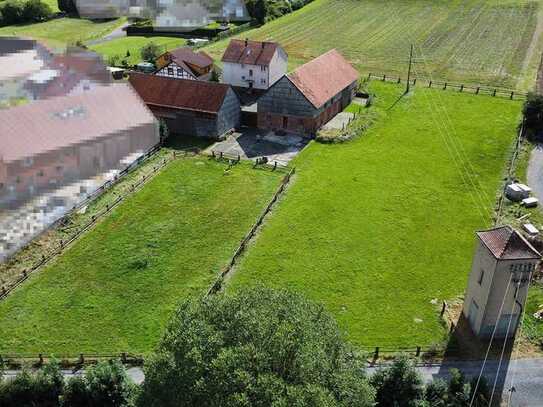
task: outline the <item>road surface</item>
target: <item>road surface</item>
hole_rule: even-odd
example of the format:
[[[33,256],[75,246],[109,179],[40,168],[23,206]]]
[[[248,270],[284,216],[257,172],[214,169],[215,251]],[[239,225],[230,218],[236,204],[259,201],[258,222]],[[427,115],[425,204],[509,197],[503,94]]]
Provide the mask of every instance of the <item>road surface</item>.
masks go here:
[[[508,400],[512,382],[516,390],[511,395],[511,407],[543,407],[543,357],[535,359],[523,359],[502,363],[497,382],[497,393],[503,391],[502,400]],[[482,361],[463,361],[459,362],[446,362],[442,364],[422,365],[417,367],[426,382],[439,378],[448,379],[450,369],[456,368],[462,371],[468,379],[478,376],[481,370]],[[495,381],[499,363],[493,360],[485,364],[484,374],[491,389]],[[128,373],[134,382],[141,384],[145,378],[142,369],[138,367],[128,368]],[[75,373],[70,370],[63,370],[65,377],[81,375],[85,372],[81,370]],[[7,378],[16,376],[17,371],[9,370],[4,373]],[[376,371],[377,367],[369,367],[367,371],[370,375]]]

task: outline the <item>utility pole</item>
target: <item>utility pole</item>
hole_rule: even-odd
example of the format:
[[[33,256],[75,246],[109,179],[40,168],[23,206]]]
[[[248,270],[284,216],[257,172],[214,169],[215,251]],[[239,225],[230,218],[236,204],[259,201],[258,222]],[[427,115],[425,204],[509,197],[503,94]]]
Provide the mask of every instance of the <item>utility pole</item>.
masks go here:
[[[410,54],[408,70],[407,81],[405,93],[406,95],[410,90],[411,72],[412,68],[413,58],[413,53],[414,47],[412,43],[410,49]]]

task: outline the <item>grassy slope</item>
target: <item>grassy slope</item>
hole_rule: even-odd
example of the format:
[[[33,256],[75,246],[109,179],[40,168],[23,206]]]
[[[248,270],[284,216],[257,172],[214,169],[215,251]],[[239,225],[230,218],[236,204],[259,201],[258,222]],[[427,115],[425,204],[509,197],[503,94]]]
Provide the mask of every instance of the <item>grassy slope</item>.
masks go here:
[[[134,36],[116,39],[103,43],[92,46],[90,48],[103,56],[106,61],[111,57],[118,54],[121,58],[125,57],[127,50],[130,51],[130,57],[128,60],[129,65],[134,65],[141,61],[140,52],[141,48],[150,42],[152,42],[160,46],[163,51],[170,50],[182,46],[186,43],[186,40],[180,38],[162,37],[154,37],[150,38]]]
[[[112,31],[124,22],[124,18],[103,22],[95,22],[88,20],[73,18],[61,18],[42,23],[13,26],[4,27],[0,28],[0,36],[25,36],[43,40],[53,46],[64,46],[69,43],[74,43],[79,40],[84,42],[102,37]]]
[[[253,170],[245,165],[236,166],[228,175],[223,175],[224,165],[202,158],[179,160],[170,165],[144,188],[112,212],[110,216],[83,237],[63,255],[0,304],[0,350],[15,352],[74,354],[81,352],[145,352],[150,350],[160,335],[164,324],[177,302],[188,295],[201,294],[210,284],[269,199],[278,182],[278,174]]]
[[[384,345],[410,346],[431,344],[442,339],[444,332],[439,321],[436,307],[429,302],[434,298],[445,299],[462,294],[470,268],[474,239],[473,230],[488,226],[505,158],[514,138],[520,107],[519,103],[491,98],[417,88],[415,94],[398,103],[365,135],[349,143],[341,145],[311,144],[296,160],[297,178],[278,208],[269,220],[255,244],[243,260],[232,281],[233,288],[259,281],[275,286],[285,286],[303,291],[313,298],[324,302],[337,318],[353,342],[367,346]],[[482,191],[482,204],[475,207],[471,188],[465,185],[459,170],[452,161],[435,120],[441,121],[444,115],[433,114],[436,104],[445,108],[450,118],[449,134],[471,163],[471,172]],[[378,108],[390,107],[402,89],[394,85],[373,82],[371,86],[377,94]]]
[[[449,0],[432,1],[424,0],[392,0],[384,8],[382,0],[315,0],[315,2],[294,13],[274,21],[258,29],[242,33],[238,37],[257,39],[272,39],[281,43],[289,55],[290,69],[334,47],[338,49],[364,73],[377,72],[405,76],[410,42],[416,45],[416,57],[427,62],[418,66],[424,76],[431,72],[433,76],[450,80],[498,84],[515,87],[520,80],[527,76],[532,79],[527,83],[522,81],[523,86],[532,86],[543,45],[539,43],[530,59],[533,63],[528,65],[523,73],[523,63],[536,27],[539,1]],[[223,41],[206,48],[218,60],[228,42]]]

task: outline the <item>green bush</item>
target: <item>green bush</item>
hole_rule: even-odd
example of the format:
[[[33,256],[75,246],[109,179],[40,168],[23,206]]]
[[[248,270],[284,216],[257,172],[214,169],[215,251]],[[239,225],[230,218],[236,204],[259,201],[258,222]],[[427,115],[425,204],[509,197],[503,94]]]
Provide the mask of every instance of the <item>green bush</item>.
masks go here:
[[[0,4],[0,25],[12,25],[33,22],[41,22],[49,19],[54,15],[49,5],[39,0],[29,0],[25,2],[21,2],[17,0],[9,0]]]
[[[370,381],[376,392],[377,407],[388,407],[392,406],[399,407],[412,407],[420,405],[424,402],[424,386],[422,378],[416,369],[413,361],[409,360],[406,356],[398,357],[389,367],[379,369],[372,377]]]
[[[156,44],[152,42],[150,42],[144,46],[140,49],[140,55],[142,59],[143,60],[147,62],[154,63],[157,58],[160,54],[160,47]]]
[[[286,290],[274,290],[257,287],[242,290],[233,294],[218,294],[211,297],[184,301],[168,325],[154,357],[146,365],[144,383],[138,405],[143,407],[196,406],[285,406],[296,405],[319,406],[373,406],[373,392],[364,373],[364,360],[355,354],[344,341],[335,321],[322,307]]]
[[[32,407],[36,406],[47,407],[58,407],[60,402],[60,397],[63,391],[64,385],[62,374],[59,367],[55,362],[39,370],[37,373],[31,373],[29,370],[25,369],[12,380],[5,380],[0,383],[0,406],[12,407]]]
[[[40,0],[28,0],[23,7],[23,18],[25,22],[40,22],[48,20],[52,17],[53,13],[49,5],[45,3]]]
[[[75,2],[75,0],[57,0],[58,8],[69,15],[78,16],[78,11]]]

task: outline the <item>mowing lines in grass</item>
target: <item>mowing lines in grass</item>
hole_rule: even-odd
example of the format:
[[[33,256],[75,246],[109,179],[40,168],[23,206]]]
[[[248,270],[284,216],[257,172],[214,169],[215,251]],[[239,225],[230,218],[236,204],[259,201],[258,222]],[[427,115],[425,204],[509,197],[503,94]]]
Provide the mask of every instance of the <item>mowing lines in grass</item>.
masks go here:
[[[518,0],[499,2],[492,0],[463,0],[441,1],[413,0],[391,0],[385,8],[380,0],[316,0],[303,8],[254,30],[242,33],[243,37],[260,40],[275,40],[282,44],[289,55],[289,68],[291,69],[332,48],[336,48],[348,58],[362,73],[381,72],[396,76],[404,74],[405,52],[411,42],[420,46],[428,57],[429,68],[435,77],[457,82],[476,83],[514,88],[524,76],[535,77],[536,65],[525,63],[526,58],[534,59],[541,50],[542,44],[530,47],[536,39],[534,35],[541,3]],[[222,41],[211,45],[207,48],[212,55],[219,59],[228,41]]]
[[[231,281],[231,290],[259,281],[269,285],[300,290],[314,300],[322,301],[335,316],[352,341],[363,346],[427,346],[445,339],[446,330],[439,317],[439,309],[430,301],[455,298],[464,291],[473,253],[473,231],[489,226],[489,213],[483,218],[473,205],[473,192],[470,184],[454,162],[447,147],[451,140],[443,140],[435,123],[436,110],[426,99],[440,97],[440,103],[449,115],[450,125],[477,177],[483,208],[492,206],[509,148],[515,136],[521,104],[515,101],[417,87],[388,110],[403,92],[403,86],[373,81],[369,90],[377,95],[373,108],[381,111],[380,119],[365,134],[348,143],[337,145],[310,144],[294,161],[297,169],[297,180],[267,221],[254,245],[240,263]]]
[[[228,262],[239,242],[268,202],[280,180],[280,174],[253,170],[249,165],[240,164],[225,172],[226,166],[204,157],[175,160],[142,189],[127,199],[106,218],[65,252],[0,303],[0,353],[40,353],[57,355],[86,353],[144,353],[151,350],[161,334],[164,324],[180,300],[189,295],[203,295],[224,265]]]

